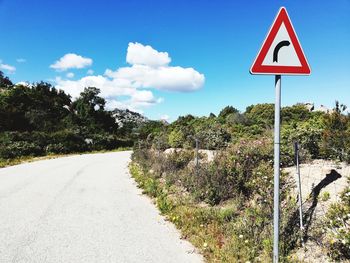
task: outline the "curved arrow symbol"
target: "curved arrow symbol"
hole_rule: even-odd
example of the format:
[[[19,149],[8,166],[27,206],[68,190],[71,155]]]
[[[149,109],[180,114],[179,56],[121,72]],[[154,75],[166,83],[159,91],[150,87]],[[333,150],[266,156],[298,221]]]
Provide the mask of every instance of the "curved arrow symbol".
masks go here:
[[[273,62],[278,62],[278,53],[280,49],[284,46],[289,46],[290,44],[290,42],[286,40],[279,42],[276,46],[273,52]]]

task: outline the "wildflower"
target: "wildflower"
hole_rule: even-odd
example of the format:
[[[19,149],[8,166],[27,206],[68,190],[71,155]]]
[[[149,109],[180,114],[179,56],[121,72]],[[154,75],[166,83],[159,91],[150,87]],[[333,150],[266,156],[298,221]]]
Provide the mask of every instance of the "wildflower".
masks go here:
[[[243,237],[242,233],[240,236],[239,234],[239,238],[242,239]]]
[[[249,241],[247,240],[245,240],[246,245]]]
[[[204,242],[203,247],[207,248],[206,247],[208,246],[207,242]]]

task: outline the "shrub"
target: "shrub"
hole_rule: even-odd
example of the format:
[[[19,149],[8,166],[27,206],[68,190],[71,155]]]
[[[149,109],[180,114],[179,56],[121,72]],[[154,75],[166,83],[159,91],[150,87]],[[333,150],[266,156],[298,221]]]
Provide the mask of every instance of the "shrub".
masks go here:
[[[0,149],[0,158],[7,159],[15,158],[23,156],[38,156],[43,154],[44,153],[43,149],[39,146],[35,145],[34,143],[23,141],[16,141],[12,143],[7,145],[3,145]]]
[[[58,153],[65,153],[78,152],[82,152],[88,150],[88,146],[83,138],[84,137],[73,131],[63,130],[65,131],[54,132],[56,133],[51,134],[51,144],[54,144],[59,145],[61,146],[55,149],[60,149],[64,152],[55,152]]]
[[[203,200],[211,204],[217,204],[232,197],[241,195],[248,196],[253,193],[254,186],[252,184],[254,170],[261,162],[265,162],[272,168],[272,147],[270,138],[260,140],[242,140],[232,145],[225,150],[218,153],[212,163],[201,164],[198,173],[194,167],[189,167],[185,174],[182,179],[187,189],[195,195],[198,199]]]
[[[55,154],[64,153],[68,153],[69,151],[69,149],[62,143],[57,143],[55,144],[48,144],[46,147],[46,153],[51,153]]]
[[[89,136],[91,140],[91,145],[88,146],[93,150],[111,150],[115,149],[119,147],[132,147],[133,145],[133,141],[129,140],[122,140],[118,139],[115,135],[107,134],[102,133],[104,134],[93,134]]]
[[[329,200],[330,198],[330,193],[328,192],[323,192],[321,198],[322,202],[323,200],[324,202]]]
[[[190,161],[194,159],[194,151],[192,150],[178,150],[180,151],[175,151],[172,153],[167,155],[166,158],[166,165],[168,165],[169,166],[164,169],[167,171],[174,171],[179,170],[184,168],[188,165]]]
[[[176,148],[182,147],[183,143],[184,145],[185,138],[183,132],[180,130],[172,130],[174,131],[170,132],[168,139],[168,142],[171,147]]]
[[[216,125],[212,125],[207,128],[202,130],[198,132],[197,137],[199,141],[201,148],[203,148],[211,150],[219,149],[223,148],[227,146],[231,139],[231,135],[223,128],[219,126]]]
[[[327,237],[327,245],[330,257],[335,260],[339,261],[341,260],[350,259],[350,184],[342,193],[340,197],[340,202],[333,204],[328,211],[325,218],[325,229]]]
[[[320,158],[321,139],[323,130],[323,124],[317,119],[313,119],[308,121],[296,124],[283,126],[281,134],[282,141],[285,146],[289,148],[288,152],[289,151],[293,151],[293,142],[298,141],[302,151],[304,151],[301,155],[301,159],[306,159],[308,154],[313,158]]]
[[[350,123],[349,115],[347,116],[343,114],[344,110],[346,109],[346,105],[340,105],[339,102],[336,102],[336,106],[331,113],[327,114],[323,117],[325,127],[322,134],[322,142],[321,151],[324,157],[334,159],[338,159],[341,161],[349,161],[350,157],[347,153],[350,145],[350,131],[349,127]]]

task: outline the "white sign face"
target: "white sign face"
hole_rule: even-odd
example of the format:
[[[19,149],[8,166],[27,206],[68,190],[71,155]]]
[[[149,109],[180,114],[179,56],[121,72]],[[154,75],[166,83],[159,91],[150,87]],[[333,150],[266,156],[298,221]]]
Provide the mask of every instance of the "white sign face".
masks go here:
[[[276,66],[280,65],[287,66],[301,66],[301,64],[289,35],[285,26],[284,23],[282,23],[265,57],[263,61],[262,65],[271,65]],[[278,46],[280,42],[283,45]]]

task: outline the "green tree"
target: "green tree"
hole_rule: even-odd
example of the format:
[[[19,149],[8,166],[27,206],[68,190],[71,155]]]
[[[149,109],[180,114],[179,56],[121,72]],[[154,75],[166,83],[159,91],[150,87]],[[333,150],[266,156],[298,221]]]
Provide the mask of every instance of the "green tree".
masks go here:
[[[296,104],[296,105],[284,107],[282,108],[281,113],[282,123],[297,122],[303,121],[308,119],[312,116],[310,111],[302,104]]]
[[[218,116],[220,118],[221,118],[225,119],[228,115],[238,113],[239,111],[235,108],[231,106],[226,106],[225,108],[221,110]]]
[[[347,107],[337,101],[336,100],[336,105],[332,112],[325,115],[324,118],[324,122],[325,128],[322,135],[322,150],[326,157],[334,158],[338,158],[342,161],[345,158],[349,159],[347,151],[348,151],[350,144],[350,140],[349,117],[343,114]]]
[[[18,85],[10,89],[4,91],[0,93],[0,131],[31,131],[35,130],[42,131],[53,131],[64,127],[63,120],[66,116],[70,114],[69,108],[71,103],[70,96],[61,91],[56,90],[52,85],[48,83],[41,82],[28,86]]]
[[[4,75],[2,71],[0,71],[0,89],[3,88],[7,88],[5,89],[12,87],[13,85],[13,84],[9,78],[5,76]]]
[[[253,124],[264,125],[262,126],[272,127],[274,122],[274,104],[270,104],[264,103],[266,104],[258,104],[249,106],[246,108],[245,115],[249,121]]]
[[[168,142],[171,147],[176,148],[182,147],[185,140],[185,137],[182,131],[180,130],[172,130],[174,131],[170,132],[168,139]]]
[[[102,130],[111,132],[115,131],[118,127],[110,112],[105,111],[105,106],[106,102],[104,98],[97,96],[101,91],[97,88],[93,87],[89,87],[84,89],[80,96],[77,100],[73,102],[72,107],[74,112],[73,121],[75,123],[80,127],[84,127],[86,132],[97,132]]]

